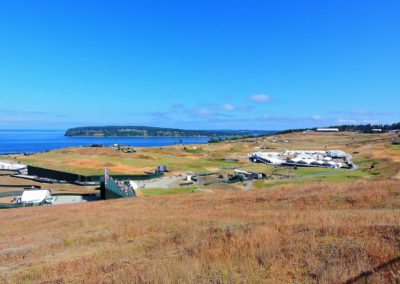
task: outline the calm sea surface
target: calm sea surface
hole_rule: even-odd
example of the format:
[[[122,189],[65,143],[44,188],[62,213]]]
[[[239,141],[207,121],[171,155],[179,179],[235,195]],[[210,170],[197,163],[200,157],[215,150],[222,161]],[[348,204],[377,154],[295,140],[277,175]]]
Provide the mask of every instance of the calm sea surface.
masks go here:
[[[69,147],[86,146],[84,145],[99,144],[105,145],[120,144],[141,147],[152,147],[173,145],[177,143],[190,144],[208,143],[209,138],[193,138],[189,137],[175,138],[158,137],[144,138],[101,138],[79,137],[64,137],[65,130],[0,130],[0,154],[12,153],[40,152],[44,151]]]

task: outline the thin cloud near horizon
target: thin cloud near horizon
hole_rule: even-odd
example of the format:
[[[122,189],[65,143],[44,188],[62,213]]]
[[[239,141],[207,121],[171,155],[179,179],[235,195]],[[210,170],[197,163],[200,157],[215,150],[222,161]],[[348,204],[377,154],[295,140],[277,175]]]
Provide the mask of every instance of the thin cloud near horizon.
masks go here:
[[[249,100],[257,103],[267,103],[271,101],[271,96],[264,94],[254,94],[249,97]]]

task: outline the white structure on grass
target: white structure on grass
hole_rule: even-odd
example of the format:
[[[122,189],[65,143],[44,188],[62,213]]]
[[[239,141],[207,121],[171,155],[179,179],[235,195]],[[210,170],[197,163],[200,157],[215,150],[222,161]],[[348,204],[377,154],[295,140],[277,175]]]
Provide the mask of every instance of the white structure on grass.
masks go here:
[[[277,165],[285,165],[318,167],[337,168],[344,167],[348,167],[350,164],[351,156],[342,151],[338,150],[331,150],[327,151],[317,150],[289,150],[281,152],[255,152],[249,155],[249,159],[254,162],[260,162],[268,164]]]
[[[51,194],[49,190],[27,190],[22,193],[22,196],[17,198],[16,201],[18,203],[28,203],[39,204],[44,202],[49,203],[51,203],[52,199]]]
[[[339,129],[337,128],[319,128],[318,127],[317,132],[339,132]]]
[[[9,170],[16,171],[23,170],[27,168],[27,166],[22,164],[12,163],[4,162],[0,161],[0,170]]]

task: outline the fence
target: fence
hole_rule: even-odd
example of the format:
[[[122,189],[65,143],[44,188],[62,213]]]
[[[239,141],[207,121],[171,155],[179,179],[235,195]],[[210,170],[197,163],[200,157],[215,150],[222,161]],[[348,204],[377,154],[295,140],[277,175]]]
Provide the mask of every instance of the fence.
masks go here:
[[[71,173],[55,170],[49,169],[33,166],[28,166],[28,175],[35,176],[42,178],[54,179],[55,180],[66,181],[70,183],[99,183],[104,176],[102,175],[88,175],[88,176]],[[158,178],[164,175],[162,172],[156,172],[156,173],[136,175],[112,175],[113,179],[124,180],[147,180],[151,179]]]

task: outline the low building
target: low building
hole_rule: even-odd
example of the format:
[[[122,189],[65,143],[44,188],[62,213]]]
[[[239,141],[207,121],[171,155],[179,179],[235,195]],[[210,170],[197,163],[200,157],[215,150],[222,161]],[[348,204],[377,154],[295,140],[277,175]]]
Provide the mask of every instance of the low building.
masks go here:
[[[234,172],[236,176],[241,176],[246,179],[261,179],[266,176],[265,174],[261,173],[253,172],[249,172],[241,170],[235,169]]]
[[[327,152],[326,150],[327,157],[334,158],[346,158],[348,156],[344,151],[338,150],[328,150]]]
[[[339,132],[339,129],[337,128],[319,128],[318,127],[317,132]]]

